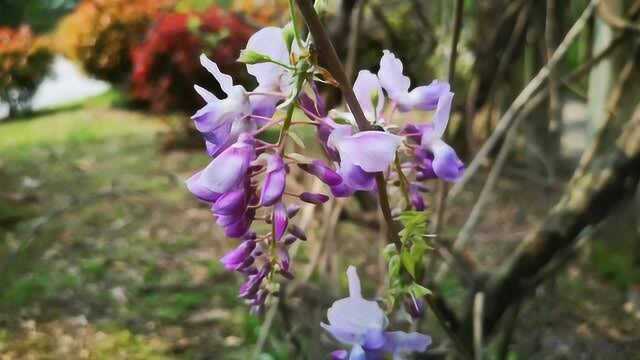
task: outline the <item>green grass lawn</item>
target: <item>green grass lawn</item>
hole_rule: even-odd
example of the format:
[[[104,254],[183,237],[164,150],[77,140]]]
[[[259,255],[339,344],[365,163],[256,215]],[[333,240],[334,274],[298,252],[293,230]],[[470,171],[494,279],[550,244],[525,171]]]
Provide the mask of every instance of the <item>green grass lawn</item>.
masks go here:
[[[217,260],[223,250],[233,246],[215,230],[209,209],[194,200],[184,187],[183,180],[208,161],[202,153],[173,152],[167,155],[160,150],[158,138],[165,128],[161,119],[140,113],[110,108],[112,93],[86,102],[35,114],[18,121],[0,124],[0,287],[0,354],[15,358],[66,358],[82,352],[96,359],[111,359],[117,354],[122,359],[204,358],[223,359],[246,359],[257,337],[259,322],[236,297],[240,278],[222,271]],[[278,343],[274,334],[263,357],[270,359],[286,358],[286,351],[273,346]]]

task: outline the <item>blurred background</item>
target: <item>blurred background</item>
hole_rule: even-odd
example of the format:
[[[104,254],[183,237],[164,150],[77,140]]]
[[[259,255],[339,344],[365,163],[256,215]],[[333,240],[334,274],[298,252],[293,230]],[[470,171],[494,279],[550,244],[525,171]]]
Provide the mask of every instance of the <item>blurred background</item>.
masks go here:
[[[218,232],[207,208],[193,199],[182,182],[208,161],[201,140],[188,118],[202,103],[191,87],[196,83],[215,91],[217,84],[199,65],[198,55],[205,53],[241,83],[250,86],[252,79],[235,60],[251,34],[261,27],[289,22],[287,0],[0,0],[0,359],[318,359],[337,346],[318,326],[332,300],[346,294],[344,274],[347,264],[359,265],[368,295],[379,294],[384,285],[384,261],[380,252],[385,240],[374,205],[366,196],[350,202],[332,201],[307,215],[310,240],[297,252],[295,280],[285,303],[265,317],[254,317],[236,296],[241,278],[223,270],[217,259],[234,244]],[[638,0],[603,0],[550,74],[545,97],[532,102],[518,118],[500,177],[496,179],[462,255],[472,255],[479,268],[491,274],[527,236],[550,216],[550,209],[574,186],[569,181],[585,151],[611,123],[624,123],[632,116],[640,98],[640,73],[638,69]],[[487,341],[486,359],[639,359],[640,349],[640,201],[636,182],[626,185],[622,200],[609,207],[601,222],[587,225],[560,266],[532,291],[528,302],[518,303],[507,340]],[[583,0],[547,1],[525,0],[465,0],[453,87],[456,97],[449,138],[468,164],[524,88],[535,78],[591,1]],[[456,9],[454,0],[331,0],[324,19],[351,77],[359,69],[376,70],[383,48],[399,54],[414,85],[447,78]],[[496,146],[482,170],[449,205],[442,233],[454,238],[466,222],[498,153]],[[444,274],[439,289],[454,306],[463,307],[468,285],[453,274]],[[429,314],[419,327],[434,336],[435,350],[423,358],[442,358],[445,336]],[[339,95],[327,88],[324,94],[338,104]],[[300,134],[311,149],[315,140],[311,134]]]

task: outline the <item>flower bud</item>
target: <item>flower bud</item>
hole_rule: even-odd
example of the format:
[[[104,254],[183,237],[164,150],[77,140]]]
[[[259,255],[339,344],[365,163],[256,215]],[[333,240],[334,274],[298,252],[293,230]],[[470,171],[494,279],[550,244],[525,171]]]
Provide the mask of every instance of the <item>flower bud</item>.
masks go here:
[[[290,219],[296,216],[298,213],[301,207],[299,205],[295,204],[287,207],[287,215],[289,219]]]
[[[288,22],[283,28],[282,35],[283,33],[284,40],[288,50],[291,51],[291,47],[295,37],[294,27],[293,29],[294,24],[292,22]]]
[[[314,193],[304,192],[299,196],[300,200],[301,200],[308,203],[315,204],[317,205],[322,204],[329,200],[329,197],[326,195],[318,193]]]
[[[286,230],[288,225],[288,221],[287,212],[286,208],[281,201],[274,206],[272,215],[273,231],[273,237],[275,241],[279,241],[282,237]]]
[[[247,49],[242,49],[240,55],[237,60],[238,62],[250,65],[264,63],[268,62],[272,62],[272,60],[269,56]]]
[[[411,296],[405,298],[404,305],[405,309],[410,316],[414,319],[420,319],[424,317],[425,311],[425,304],[421,299],[417,299]]]
[[[331,191],[333,196],[337,198],[343,198],[351,196],[355,191],[354,189],[353,189],[343,182],[335,186],[331,186]]]
[[[306,241],[307,239],[305,232],[298,226],[294,224],[291,224],[288,229],[288,231],[290,234],[303,241]]]
[[[257,245],[253,240],[248,240],[241,243],[238,247],[231,251],[225,254],[220,260],[226,269],[230,270],[234,270],[246,260]],[[241,267],[244,268],[249,267],[247,266],[249,265]]]
[[[424,200],[420,192],[419,192],[417,188],[412,185],[411,184],[409,191],[409,196],[412,207],[417,211],[423,211],[427,208],[426,207]]]
[[[283,246],[278,246],[277,249],[277,254],[280,265],[281,266],[281,270],[285,272],[289,272],[290,264],[290,257],[287,248]]]
[[[286,246],[288,246],[292,244],[298,239],[296,236],[290,234],[285,236],[284,235],[283,241]]]
[[[306,172],[318,177],[321,181],[330,186],[334,186],[339,185],[342,181],[342,177],[336,172],[329,167],[322,161],[319,160],[315,160],[310,163],[305,164],[305,163],[298,164],[299,167]]]
[[[270,206],[279,201],[283,194],[285,189],[286,176],[286,172],[283,160],[279,155],[271,155],[268,159],[267,172],[261,194],[260,203],[264,206]]]
[[[331,360],[347,360],[349,356],[349,352],[346,350],[336,350],[331,353]]]

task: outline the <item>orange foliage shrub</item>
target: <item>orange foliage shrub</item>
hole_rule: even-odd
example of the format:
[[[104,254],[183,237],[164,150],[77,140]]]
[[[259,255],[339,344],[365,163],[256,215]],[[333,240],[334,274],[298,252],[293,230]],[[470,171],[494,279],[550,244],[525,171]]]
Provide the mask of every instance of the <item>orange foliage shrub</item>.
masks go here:
[[[231,7],[233,11],[244,15],[261,26],[272,25],[280,25],[289,19],[288,0],[234,0]]]
[[[97,78],[113,82],[121,82],[130,74],[131,68],[130,52],[135,45],[141,41],[156,15],[165,8],[170,8],[175,0],[83,0],[74,11],[60,22],[56,32],[56,45],[61,52],[81,65],[85,71]]]
[[[34,36],[29,26],[23,26],[18,29],[0,27],[0,100],[8,104],[10,108],[10,116],[21,110],[28,108],[30,99],[40,83],[48,74],[53,57],[51,52],[42,40]]]

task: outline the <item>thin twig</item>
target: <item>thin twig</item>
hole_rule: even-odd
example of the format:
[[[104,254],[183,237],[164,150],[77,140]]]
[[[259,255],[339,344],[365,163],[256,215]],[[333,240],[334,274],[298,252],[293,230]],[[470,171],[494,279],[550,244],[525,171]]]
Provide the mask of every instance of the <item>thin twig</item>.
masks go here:
[[[476,174],[482,164],[487,160],[490,153],[501,140],[506,133],[513,124],[516,119],[518,114],[548,77],[550,70],[554,68],[567,52],[570,46],[585,27],[594,11],[595,6],[598,4],[599,0],[592,0],[585,9],[580,17],[574,24],[568,32],[548,62],[528,84],[516,98],[509,108],[501,118],[493,133],[480,149],[473,160],[467,168],[462,178],[454,185],[449,194],[449,200],[458,195],[472,176]]]
[[[474,298],[473,307],[474,314],[473,317],[474,322],[473,326],[474,338],[474,356],[475,360],[482,360],[483,356],[483,323],[482,323],[484,303],[484,292],[477,292]]]
[[[508,156],[512,147],[517,137],[517,132],[519,125],[535,108],[541,104],[545,97],[546,93],[540,92],[528,104],[528,105],[516,119],[513,125],[508,132],[504,143],[501,148],[494,165],[480,194],[478,199],[474,205],[470,214],[467,220],[460,231],[453,245],[453,251],[459,252],[466,247],[467,243],[471,240],[473,232],[482,219],[485,209],[493,195],[496,186],[502,171],[507,162]],[[436,275],[436,279],[442,279],[448,270],[448,264],[442,264]]]
[[[498,350],[498,360],[507,360],[509,353],[509,349],[512,342],[513,336],[517,326],[519,314],[521,307],[522,302],[517,302],[512,309],[506,325],[503,334]]]
[[[367,0],[360,0],[357,4],[354,12],[350,20],[352,24],[350,34],[346,65],[345,64],[347,77],[351,81],[353,81],[355,77],[355,69],[360,37],[361,33],[365,7],[366,7]]]
[[[551,162],[549,168],[551,169],[550,176],[552,180],[555,177],[554,164],[554,157],[557,152],[558,154],[562,121],[561,117],[559,85],[558,76],[559,72],[555,67],[550,69],[548,80],[549,98],[548,121],[543,143],[548,143],[545,153],[549,155],[547,160]],[[547,0],[546,14],[545,41],[547,61],[552,57],[555,48],[557,33],[557,0]]]
[[[640,25],[635,24],[615,14],[615,12],[611,9],[606,1],[602,1],[599,5],[597,11],[599,17],[608,25],[613,28],[617,30],[623,30],[627,31],[640,32]],[[636,6],[638,5],[636,2]]]

